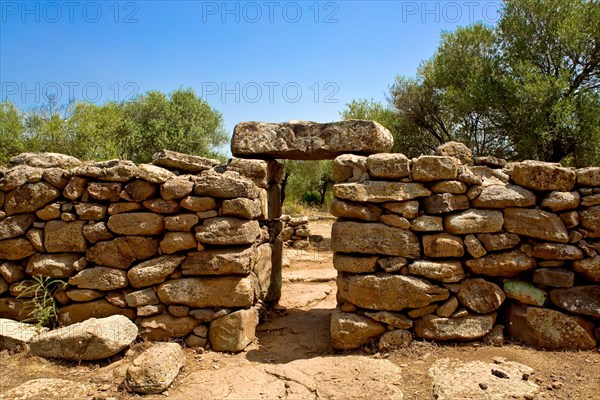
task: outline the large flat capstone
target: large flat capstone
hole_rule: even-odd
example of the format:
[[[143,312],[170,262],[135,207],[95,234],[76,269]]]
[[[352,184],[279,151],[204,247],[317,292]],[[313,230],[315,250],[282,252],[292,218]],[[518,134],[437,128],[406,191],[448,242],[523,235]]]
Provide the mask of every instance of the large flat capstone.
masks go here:
[[[367,154],[384,153],[389,151],[393,144],[393,136],[386,128],[374,121],[358,120],[350,120],[328,123],[320,123],[304,121],[292,121],[285,123],[246,122],[239,123],[235,128],[231,144],[232,154],[237,157],[262,157],[304,160],[333,159],[342,154],[351,153]]]

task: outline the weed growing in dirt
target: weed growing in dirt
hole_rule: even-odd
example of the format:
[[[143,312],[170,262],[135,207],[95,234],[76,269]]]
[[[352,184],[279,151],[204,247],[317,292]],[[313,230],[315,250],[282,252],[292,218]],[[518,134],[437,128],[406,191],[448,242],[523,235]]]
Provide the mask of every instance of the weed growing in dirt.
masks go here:
[[[30,280],[21,282],[17,287],[18,294],[17,298],[28,298],[32,309],[28,316],[23,322],[28,322],[35,323],[38,331],[43,327],[48,327],[53,328],[57,326],[58,320],[58,309],[54,295],[57,290],[62,289],[66,286],[66,282],[49,277],[37,276]]]

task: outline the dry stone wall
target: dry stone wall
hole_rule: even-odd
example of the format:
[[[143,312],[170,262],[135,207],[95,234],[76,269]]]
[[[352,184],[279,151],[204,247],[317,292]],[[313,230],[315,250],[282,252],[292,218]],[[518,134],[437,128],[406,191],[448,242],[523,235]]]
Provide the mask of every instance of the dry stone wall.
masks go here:
[[[331,322],[333,345],[338,349],[357,348],[367,343],[378,342],[381,348],[407,345],[413,337],[437,341],[483,341],[490,344],[502,345],[505,335],[518,342],[550,349],[589,349],[595,347],[600,335],[600,167],[572,170],[559,165],[532,161],[512,164],[489,157],[479,159],[476,166],[468,165],[473,159],[457,144],[449,144],[438,150],[438,154],[454,155],[423,156],[410,160],[402,154],[344,155],[335,158],[332,213],[338,218],[332,229],[333,264],[338,271],[338,305]]]
[[[26,291],[36,277],[59,280],[65,283],[53,294],[59,305],[58,318],[60,325],[69,325],[91,318],[121,314],[135,321],[143,338],[154,340],[181,337],[191,346],[204,346],[208,341],[215,350],[240,351],[253,339],[261,308],[278,300],[281,282],[281,243],[277,241],[278,186],[282,165],[274,161],[234,159],[224,166],[218,161],[167,151],[156,153],[152,164],[140,164],[119,160],[83,163],[75,158],[57,154],[23,154],[11,160],[7,168],[0,172],[0,317],[21,320],[29,318],[32,310],[31,293]],[[277,200],[270,207],[269,198]]]

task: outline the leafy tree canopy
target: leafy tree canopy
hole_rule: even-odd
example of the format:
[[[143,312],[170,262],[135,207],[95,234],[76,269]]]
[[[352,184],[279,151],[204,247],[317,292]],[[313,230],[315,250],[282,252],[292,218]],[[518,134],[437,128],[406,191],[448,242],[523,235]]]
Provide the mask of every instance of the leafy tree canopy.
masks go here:
[[[443,33],[439,47],[431,59],[422,62],[414,77],[399,76],[391,87],[387,105],[373,101],[355,100],[340,114],[346,119],[370,116],[392,131],[396,139],[395,150],[411,156],[429,152],[440,144],[450,140],[458,140],[468,145],[476,155],[493,155],[513,159],[538,159],[581,166],[600,163],[600,2],[583,0],[507,0],[498,24],[494,27],[476,24]]]
[[[20,110],[12,103],[7,101],[0,103],[0,162],[4,163],[13,156],[25,151],[40,152],[44,151],[65,153],[86,160],[100,160],[120,157],[138,162],[148,162],[156,151],[166,149],[204,156],[224,158],[218,149],[229,141],[224,128],[222,115],[197,96],[192,89],[179,89],[167,95],[156,91],[150,91],[129,101],[119,103],[111,102],[101,105],[82,102],[74,102],[67,105],[58,105],[50,98],[47,106],[34,110]]]

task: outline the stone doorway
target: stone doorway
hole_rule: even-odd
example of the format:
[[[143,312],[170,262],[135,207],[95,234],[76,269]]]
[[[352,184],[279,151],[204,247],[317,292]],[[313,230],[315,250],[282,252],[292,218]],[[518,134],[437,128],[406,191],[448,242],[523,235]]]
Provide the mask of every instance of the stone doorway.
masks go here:
[[[257,328],[258,347],[248,351],[248,359],[265,360],[275,363],[286,363],[294,360],[315,357],[333,352],[330,337],[330,325],[331,315],[337,305],[335,280],[337,273],[333,267],[331,245],[331,227],[335,219],[309,219],[310,233],[323,236],[323,240],[318,243],[313,243],[306,249],[296,249],[284,246],[280,236],[283,224],[280,220],[282,208],[279,183],[276,178],[269,188],[269,219],[267,223],[272,234],[273,257],[272,262],[273,269],[272,280],[279,282],[279,302],[269,309],[266,317]],[[232,153],[235,157],[267,160],[275,165],[277,160],[331,160],[342,154],[371,154],[389,151],[393,141],[391,134],[380,125],[371,121],[346,121],[324,124],[309,122],[292,121],[288,123],[274,124],[258,122],[245,122],[236,126],[232,142]]]

